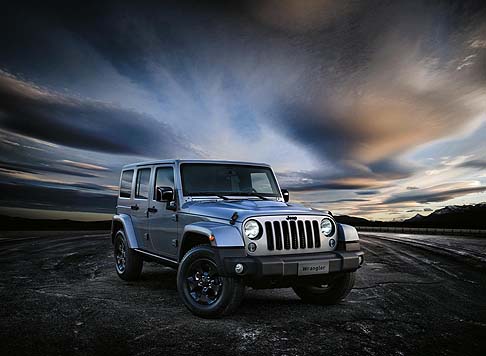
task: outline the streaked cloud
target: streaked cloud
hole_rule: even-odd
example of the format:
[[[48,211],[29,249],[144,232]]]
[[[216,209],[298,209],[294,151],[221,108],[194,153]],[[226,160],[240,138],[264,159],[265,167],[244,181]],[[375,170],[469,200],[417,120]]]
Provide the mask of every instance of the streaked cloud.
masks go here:
[[[468,168],[472,168],[482,170],[486,169],[486,159],[475,159],[473,160],[465,161],[458,165],[460,167]]]
[[[6,171],[21,173],[36,174],[41,172],[48,173],[54,173],[73,176],[83,177],[88,178],[98,176],[95,174],[89,173],[87,172],[70,170],[62,167],[48,164],[44,164],[41,162],[26,163],[14,162],[10,162],[0,161],[0,168]]]
[[[24,81],[6,72],[0,72],[0,123],[3,129],[45,141],[81,149],[116,154],[143,154],[149,156],[175,155],[176,153],[188,151],[187,146],[182,138],[168,125],[140,112],[120,108],[110,104],[66,95],[42,88],[35,84]],[[158,132],[164,132],[166,140],[161,140]]]
[[[4,5],[9,15],[0,24],[0,183],[35,187],[31,207],[76,209],[75,204],[56,197],[49,204],[47,190],[55,194],[82,192],[80,210],[88,211],[87,196],[114,194],[121,164],[155,158],[207,158],[264,161],[274,166],[282,186],[291,190],[292,200],[343,213],[385,219],[405,218],[412,211],[439,207],[444,204],[475,202],[485,197],[482,188],[486,183],[484,155],[486,128],[486,33],[484,4],[474,1],[432,3],[420,0],[402,1],[278,1],[268,0],[206,6],[197,3],[114,3],[108,6],[84,4],[82,14],[73,14],[69,3],[52,8],[37,3],[27,7],[14,3]],[[0,207],[20,198],[20,193],[0,198]],[[28,201],[16,204],[20,210],[28,207]],[[100,204],[113,203],[102,197]]]
[[[414,190],[410,192],[400,193],[393,195],[384,201],[384,204],[391,204],[409,202],[414,202],[424,204],[434,202],[441,202],[474,193],[481,193],[486,191],[486,185],[468,184],[450,184],[446,184],[427,188]]]
[[[100,171],[106,171],[109,169],[108,168],[98,165],[82,162],[78,162],[64,159],[60,161],[62,164],[70,166],[87,170]]]
[[[113,213],[116,200],[116,195],[112,194],[110,195],[97,192],[92,189],[76,189],[77,187],[67,188],[69,187],[52,187],[40,185],[30,185],[11,183],[4,183],[0,182],[0,188],[2,191],[2,205],[14,208],[31,208],[52,210],[80,211],[84,212]]]

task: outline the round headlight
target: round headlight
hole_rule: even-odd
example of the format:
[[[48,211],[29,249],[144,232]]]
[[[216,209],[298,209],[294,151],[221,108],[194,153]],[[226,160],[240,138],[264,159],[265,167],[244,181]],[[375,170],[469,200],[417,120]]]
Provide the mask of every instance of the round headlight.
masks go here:
[[[261,236],[260,231],[260,226],[258,222],[254,220],[248,220],[244,225],[244,234],[247,238],[252,239],[256,239],[260,237]]]
[[[321,225],[321,232],[326,236],[331,236],[334,232],[334,223],[328,218],[324,218],[321,222],[320,227]]]

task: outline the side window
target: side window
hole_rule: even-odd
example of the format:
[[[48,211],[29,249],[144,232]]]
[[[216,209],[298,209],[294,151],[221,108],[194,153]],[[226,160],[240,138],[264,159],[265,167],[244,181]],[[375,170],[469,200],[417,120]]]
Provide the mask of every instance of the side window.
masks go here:
[[[133,170],[127,170],[122,173],[121,181],[120,186],[120,191],[119,196],[123,198],[130,198],[131,196],[131,191],[132,183],[134,172]]]
[[[156,172],[155,183],[155,187],[153,188],[160,187],[167,187],[174,188],[174,172],[172,167],[159,167],[161,168],[157,168]],[[154,199],[156,199],[156,189],[154,189]]]
[[[149,188],[149,184],[151,169],[149,168],[145,168],[143,169],[139,169],[137,172],[137,177],[135,191],[135,198],[140,199],[148,199]]]

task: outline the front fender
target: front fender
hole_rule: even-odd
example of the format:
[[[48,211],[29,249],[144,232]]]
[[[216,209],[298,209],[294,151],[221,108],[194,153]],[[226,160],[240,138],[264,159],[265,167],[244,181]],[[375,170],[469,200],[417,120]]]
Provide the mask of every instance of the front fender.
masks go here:
[[[357,230],[353,227],[348,225],[342,224],[338,224],[338,242],[337,249],[347,251],[359,251],[361,250],[360,246],[359,237]]]
[[[350,242],[359,241],[359,236],[357,230],[353,227],[349,225],[341,224],[337,224],[338,226],[338,239],[339,241]]]
[[[112,239],[114,239],[114,235],[119,227],[123,228],[124,231],[129,244],[129,248],[134,249],[139,247],[134,230],[131,218],[128,214],[124,214],[113,215],[112,222]]]
[[[240,232],[235,226],[216,222],[204,221],[187,225],[184,227],[183,236],[183,241],[185,236],[190,233],[195,233],[207,236],[210,241],[212,246],[219,247],[244,247],[244,242]],[[214,239],[211,241],[210,236],[214,236]]]

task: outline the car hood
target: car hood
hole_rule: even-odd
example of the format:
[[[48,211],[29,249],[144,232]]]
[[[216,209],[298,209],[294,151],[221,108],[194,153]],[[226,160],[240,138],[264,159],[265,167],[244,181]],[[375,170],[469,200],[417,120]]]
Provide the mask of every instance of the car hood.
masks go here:
[[[182,207],[182,212],[209,217],[227,219],[229,220],[234,213],[238,213],[238,217],[237,221],[241,222],[251,216],[274,215],[283,215],[306,214],[324,215],[326,212],[308,208],[298,204],[292,204],[270,200],[229,200],[227,201],[193,201],[185,203]]]

